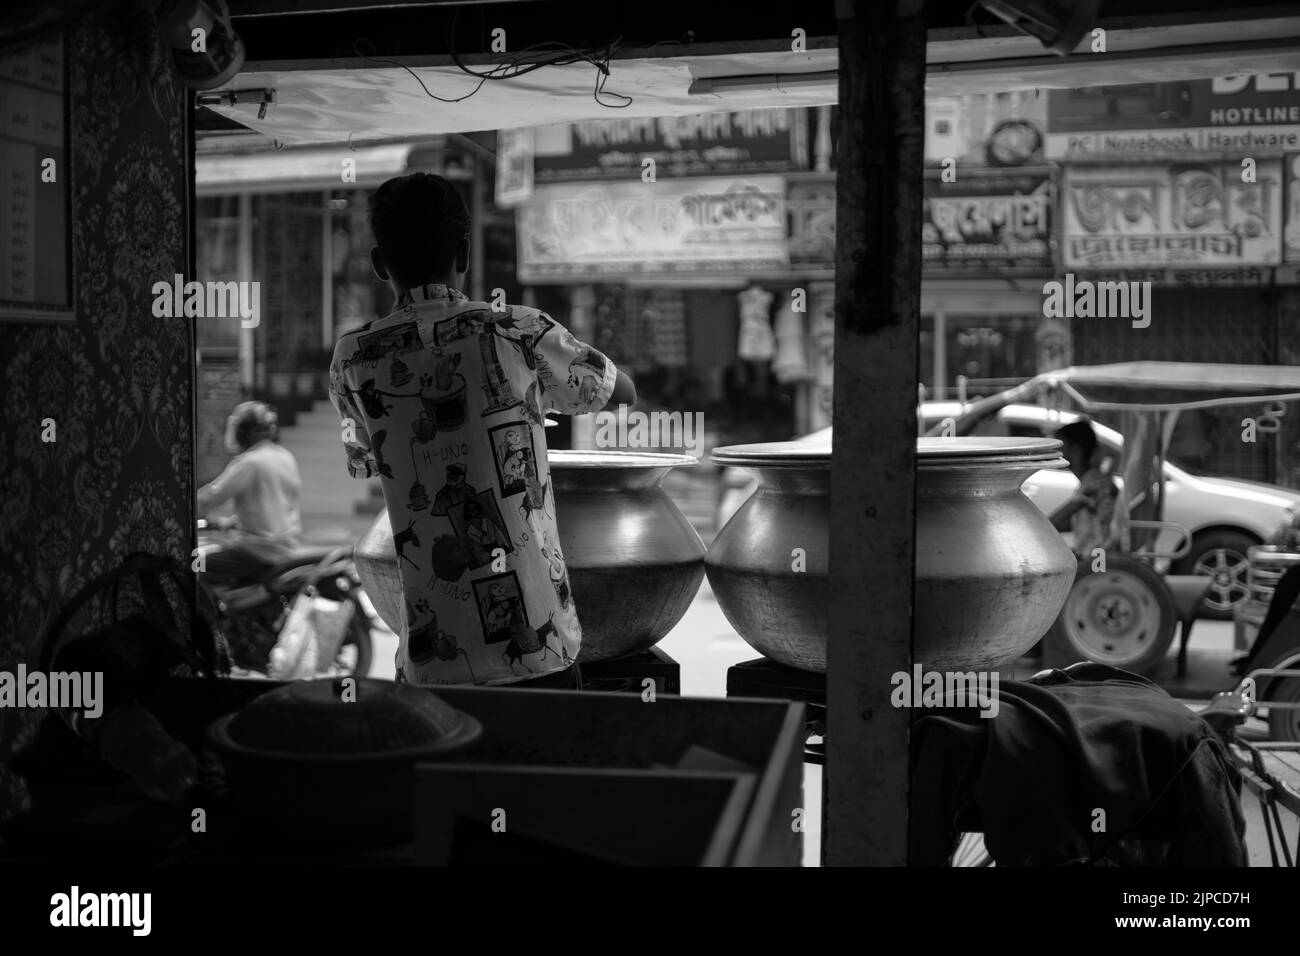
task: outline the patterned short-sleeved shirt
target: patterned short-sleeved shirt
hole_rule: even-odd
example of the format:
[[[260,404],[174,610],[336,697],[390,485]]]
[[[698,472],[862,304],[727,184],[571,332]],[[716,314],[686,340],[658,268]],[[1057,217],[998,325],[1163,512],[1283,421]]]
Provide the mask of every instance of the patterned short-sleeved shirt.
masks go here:
[[[500,313],[443,285],[428,285],[403,293],[393,314],[340,337],[330,366],[331,398],[342,419],[349,471],[355,478],[380,477],[392,526],[405,599],[405,629],[397,655],[398,679],[421,684],[505,684],[563,670],[578,656],[581,631],[559,542],[544,432],[546,412],[577,414],[601,410],[612,393],[617,373],[612,363],[541,311],[512,305]]]

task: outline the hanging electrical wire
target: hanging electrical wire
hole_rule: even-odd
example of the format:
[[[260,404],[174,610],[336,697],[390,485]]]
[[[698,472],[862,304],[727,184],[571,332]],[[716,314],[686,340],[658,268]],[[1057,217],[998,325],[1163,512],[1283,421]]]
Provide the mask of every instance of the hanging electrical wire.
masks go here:
[[[412,74],[427,96],[444,103],[459,103],[477,94],[486,82],[516,79],[547,66],[566,66],[584,62],[593,66],[597,72],[592,94],[597,104],[608,108],[621,109],[632,105],[633,97],[604,89],[610,77],[610,63],[623,38],[618,37],[604,45],[582,48],[558,41],[549,41],[531,45],[511,54],[501,63],[481,71],[466,65],[456,47],[454,40],[455,27],[459,13],[458,7],[450,19],[446,33],[446,45],[453,62],[460,71],[479,80],[472,90],[460,97],[444,97],[433,93],[415,71],[401,62],[372,55],[376,51],[368,39],[360,38],[353,43],[353,50],[363,60],[397,66]],[[371,53],[363,52],[362,44],[369,45]],[[615,98],[624,102],[608,102],[605,98]]]

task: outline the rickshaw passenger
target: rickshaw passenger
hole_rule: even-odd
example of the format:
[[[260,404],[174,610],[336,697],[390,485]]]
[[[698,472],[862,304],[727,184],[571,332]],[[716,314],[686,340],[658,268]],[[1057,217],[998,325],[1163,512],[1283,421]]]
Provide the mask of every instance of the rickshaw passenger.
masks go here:
[[[1063,426],[1053,436],[1063,442],[1062,454],[1068,461],[1070,470],[1080,481],[1074,496],[1049,517],[1057,531],[1073,533],[1073,550],[1078,557],[1091,557],[1094,549],[1109,547],[1112,536],[1111,528],[1119,490],[1113,478],[1102,471],[1098,461],[1098,441],[1092,426],[1086,421],[1080,420]]]

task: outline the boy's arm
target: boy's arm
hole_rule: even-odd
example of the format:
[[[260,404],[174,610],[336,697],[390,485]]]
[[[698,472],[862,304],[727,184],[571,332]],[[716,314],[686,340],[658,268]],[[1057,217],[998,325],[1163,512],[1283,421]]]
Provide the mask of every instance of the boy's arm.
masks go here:
[[[341,437],[346,451],[348,472],[353,478],[366,479],[380,474],[378,461],[374,453],[364,419],[354,403],[336,357],[331,363],[329,397],[340,417]]]
[[[637,396],[634,382],[622,369],[618,369],[614,388],[609,399],[604,408],[608,409],[623,406],[631,408],[635,405]]]
[[[532,347],[536,362],[542,409],[573,415],[600,411],[617,398],[636,398],[630,379],[623,373],[602,353],[578,339],[548,316],[543,315],[545,329],[533,340]]]

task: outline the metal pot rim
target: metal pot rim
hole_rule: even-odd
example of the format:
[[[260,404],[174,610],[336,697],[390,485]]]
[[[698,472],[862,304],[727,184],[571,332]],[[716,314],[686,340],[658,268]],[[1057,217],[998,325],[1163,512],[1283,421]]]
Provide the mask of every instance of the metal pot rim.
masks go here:
[[[622,468],[673,467],[698,463],[699,459],[689,455],[666,453],[612,450],[550,450],[548,454],[548,464],[553,469],[557,467],[578,469],[591,468]]]

